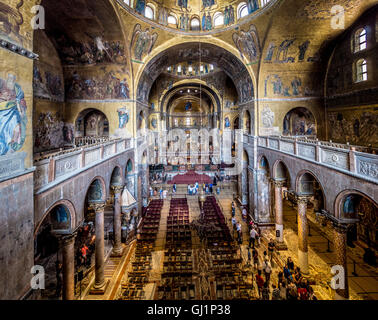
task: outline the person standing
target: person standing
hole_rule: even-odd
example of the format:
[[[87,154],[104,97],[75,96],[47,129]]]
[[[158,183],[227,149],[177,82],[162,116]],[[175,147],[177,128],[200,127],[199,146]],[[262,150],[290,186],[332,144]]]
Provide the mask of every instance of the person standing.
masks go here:
[[[280,290],[280,296],[281,300],[287,300],[287,294],[286,281],[284,281],[281,283]]]
[[[258,273],[256,275],[256,282],[258,290],[259,297],[261,300],[262,296],[262,292],[264,284],[264,280],[261,275],[261,270],[258,270]]]
[[[240,222],[238,222],[236,228],[237,233],[238,237],[238,243],[241,244],[242,242],[242,227]]]
[[[268,284],[268,282],[265,282],[262,289],[262,299],[265,300],[270,300],[270,292]]]
[[[259,259],[257,250],[254,249],[253,252],[252,256],[253,255],[254,268],[257,270],[259,266]]]
[[[275,243],[272,238],[271,240],[270,238],[270,240],[268,244],[268,250],[270,262],[273,263],[273,255],[275,247]]]
[[[280,291],[280,289],[275,286],[277,285],[273,284],[272,285],[272,300],[281,300]]]
[[[271,264],[269,260],[265,260],[264,263],[263,268],[265,275],[265,280],[268,284],[270,282],[270,278],[272,270]]]
[[[257,235],[257,231],[254,229],[256,228],[252,228],[250,232],[249,248],[250,246],[251,248],[251,242],[253,246],[254,249],[255,247],[255,240]]]

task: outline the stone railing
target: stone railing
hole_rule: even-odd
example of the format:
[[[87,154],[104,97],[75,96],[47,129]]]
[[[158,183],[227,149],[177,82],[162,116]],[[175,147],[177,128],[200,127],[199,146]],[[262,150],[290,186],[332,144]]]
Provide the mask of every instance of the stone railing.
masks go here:
[[[44,155],[36,157],[34,163],[36,168],[35,175],[35,190],[39,189],[57,180],[67,179],[72,175],[79,171],[108,159],[113,156],[132,148],[133,144],[131,139],[116,139],[103,142],[98,142],[91,145],[87,145]]]
[[[76,137],[75,140],[75,146],[80,147],[80,146],[91,145],[95,144],[102,143],[113,140],[113,139],[108,136],[100,137],[92,137],[89,136],[85,137]]]
[[[279,151],[324,165],[332,167],[337,170],[346,171],[359,176],[364,179],[370,180],[376,182],[378,181],[378,155],[364,152],[368,148],[351,146],[347,144],[340,144],[315,140],[311,139],[273,136],[265,137],[260,136],[258,139],[258,146]]]

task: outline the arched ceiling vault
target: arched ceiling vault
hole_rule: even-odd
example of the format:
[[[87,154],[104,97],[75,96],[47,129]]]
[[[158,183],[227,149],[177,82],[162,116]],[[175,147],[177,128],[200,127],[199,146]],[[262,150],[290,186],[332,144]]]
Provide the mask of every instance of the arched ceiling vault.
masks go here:
[[[248,70],[242,61],[230,52],[216,45],[208,43],[190,42],[175,45],[159,53],[150,60],[144,68],[138,80],[137,96],[137,100],[142,101],[146,101],[153,83],[161,73],[165,71],[167,67],[173,64],[190,61],[196,62],[201,61],[205,63],[210,63],[224,71],[233,81],[238,91],[240,97],[243,84],[248,81],[253,89],[253,83]],[[253,94],[251,98],[253,100]]]

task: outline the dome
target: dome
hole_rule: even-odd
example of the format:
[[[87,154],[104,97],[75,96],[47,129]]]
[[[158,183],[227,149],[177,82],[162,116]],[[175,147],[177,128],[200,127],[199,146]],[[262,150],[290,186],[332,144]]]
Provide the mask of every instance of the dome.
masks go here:
[[[277,0],[236,0],[232,1],[216,0],[164,0],[160,2],[153,0],[123,0],[123,7],[135,16],[154,25],[166,28],[176,29],[180,32],[197,33],[215,33],[222,30],[235,28],[238,25],[245,22],[258,15],[267,8],[272,6]]]

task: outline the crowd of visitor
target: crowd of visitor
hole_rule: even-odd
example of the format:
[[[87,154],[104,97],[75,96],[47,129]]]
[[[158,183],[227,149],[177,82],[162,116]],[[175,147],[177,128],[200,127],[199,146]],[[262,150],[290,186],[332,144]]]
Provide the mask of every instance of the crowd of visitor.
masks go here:
[[[264,300],[317,300],[313,289],[308,280],[304,278],[299,267],[295,265],[291,257],[289,257],[282,269],[277,271],[277,282],[272,281],[272,275],[274,263],[274,259],[276,248],[274,239],[270,239],[267,245],[267,250],[264,250],[261,259],[259,252],[261,245],[262,232],[259,227],[250,220],[248,225],[249,231],[249,241],[247,249],[247,256],[248,258],[247,265],[252,267],[256,273],[254,277],[258,294],[258,298]],[[242,240],[241,223],[237,221],[235,214],[236,208],[234,200],[231,204],[232,216],[231,220],[233,228],[237,233],[237,241],[241,246]],[[242,210],[242,219],[246,222],[247,213],[245,207]]]

